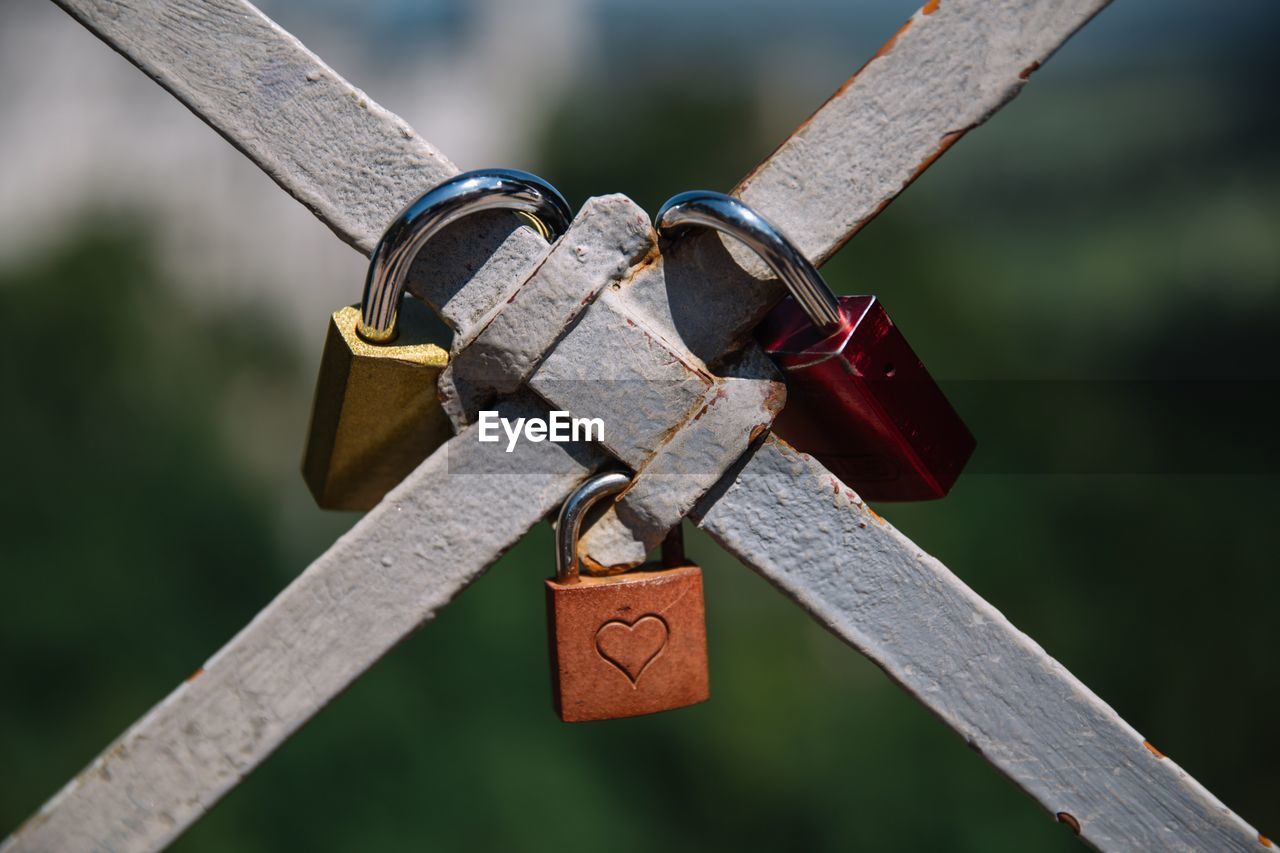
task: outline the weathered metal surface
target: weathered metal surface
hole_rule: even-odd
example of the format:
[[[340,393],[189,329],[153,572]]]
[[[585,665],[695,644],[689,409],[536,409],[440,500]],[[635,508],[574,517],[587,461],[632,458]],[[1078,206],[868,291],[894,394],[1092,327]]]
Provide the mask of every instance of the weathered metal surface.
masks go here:
[[[638,470],[635,482],[618,507],[593,526],[587,540],[595,567],[637,566],[781,409],[785,392],[774,367],[753,346],[723,377],[711,376],[676,338],[663,341],[625,314],[624,275],[636,269],[659,268],[653,231],[645,212],[624,196],[590,198],[563,238],[522,285],[478,324],[478,333],[458,352],[439,385],[448,412],[458,427],[473,422],[479,408],[539,375],[531,384],[551,405],[610,424],[602,443]],[[609,352],[621,349],[631,358],[576,356],[574,348],[598,340],[597,322],[616,323],[617,337]],[[612,284],[620,292],[605,299],[606,307],[574,326],[584,312],[592,312],[597,294]],[[635,416],[636,400],[656,399],[647,419]],[[582,366],[582,372],[566,378],[562,364]],[[674,399],[677,420],[671,423],[667,408]],[[568,335],[567,356],[556,346]]]
[[[594,526],[584,539],[587,562],[597,567],[636,566],[748,445],[751,437],[769,424],[780,409],[785,395],[776,368],[753,347],[732,366],[733,379],[713,375],[670,331],[651,326],[643,315],[630,309],[627,299],[632,281],[603,293],[528,379],[528,386],[548,401],[579,416],[599,417],[608,425],[601,443],[637,473],[636,480],[600,531]],[[661,259],[642,267],[642,275],[662,275]]]
[[[725,471],[770,424],[784,405],[786,389],[771,362],[756,347],[749,347],[708,392],[700,409],[679,427],[639,471],[620,500],[584,532],[581,543],[585,561],[594,568],[607,570],[619,565],[637,565],[686,516],[697,500],[721,478]]]
[[[400,119],[353,86],[251,4],[240,0],[134,0],[124,3],[89,0],[53,0],[66,11],[167,90],[250,159],[345,241],[367,255],[399,209],[427,188],[458,173],[458,168]],[[509,215],[486,214],[441,234],[415,269],[409,288],[439,309],[447,323],[465,334],[483,313],[522,279],[548,250],[542,240]]]
[[[1258,836],[1172,763],[1141,747],[1139,736],[1057,664],[943,568],[821,476],[820,468],[769,440],[702,502],[702,523],[722,542],[880,665],[1090,842],[1104,848],[1258,849]],[[565,494],[595,461],[570,459],[543,443],[523,445],[538,456],[523,461],[544,476],[503,476],[509,457],[460,479],[433,457],[232,641],[201,675],[158,706],[9,841],[3,849],[154,849],[177,835],[296,728],[418,623],[429,617]],[[449,164],[394,117],[377,108],[246,3],[140,0],[129,5],[62,0],[61,5],[185,102],[352,244],[368,252],[383,222],[423,185],[451,173]],[[1105,3],[1100,0],[952,0],[929,6],[740,188],[744,198],[795,238],[811,259],[826,258],[965,131],[999,108],[1038,64]],[[634,276],[625,311],[677,336],[702,363],[712,365],[740,343],[780,290],[737,268],[720,239],[689,240],[665,255],[664,274]],[[496,220],[472,224],[428,259],[445,271],[432,298],[464,338],[546,253],[538,238]],[[476,507],[501,507],[508,523],[480,538],[464,520]],[[438,520],[429,530],[404,523],[404,514]],[[582,355],[596,360],[612,340],[602,336],[597,352],[584,345]],[[226,693],[248,697],[244,709],[227,704]],[[825,535],[811,522],[815,516],[832,524]]]
[[[831,230],[829,210],[857,212],[834,216],[854,228],[876,212],[940,152],[929,136],[937,126],[951,143],[955,128],[975,125],[1013,95],[1026,79],[1019,73],[1042,60],[1103,4],[1098,0],[1064,4],[1025,1],[993,4],[960,1],[918,16],[739,188],[746,199],[786,230],[812,258],[820,261],[852,232]],[[435,165],[420,171],[437,181],[457,170],[395,117],[373,104],[247,3],[219,0],[197,26],[188,23],[171,34],[181,49],[146,51],[150,40],[167,35],[152,22],[160,5],[144,1],[123,17],[104,15],[94,3],[61,0],[64,6],[233,140],[276,179],[354,244],[368,249],[382,223],[408,198],[398,181],[410,179],[386,163],[401,147],[411,151],[400,159],[428,158]],[[600,414],[616,425],[610,449],[631,466],[639,468],[700,405],[693,378],[679,364],[701,371],[744,343],[750,330],[780,295],[780,287],[738,268],[764,273],[752,256],[709,235],[682,243],[661,262],[638,270],[613,316],[592,313],[534,383],[561,385],[556,404],[577,414]],[[414,278],[415,291],[440,308],[462,343],[534,267],[545,251],[533,237],[501,218],[444,234]],[[632,349],[632,364],[612,374],[662,379],[642,392],[624,381],[614,383],[617,395],[574,394],[563,384],[595,371],[604,343]],[[361,184],[359,217],[331,215],[315,203],[315,186],[331,168],[335,185],[329,207],[347,201],[352,173],[371,172],[386,179]],[[297,139],[314,138],[318,110],[334,110],[333,123],[355,122],[354,146],[343,136],[303,160]],[[634,562],[645,543],[616,536],[588,535],[587,550],[597,563]],[[913,122],[909,129],[877,126],[874,133],[839,133],[832,122],[875,122],[889,101]],[[271,89],[278,103],[227,106],[208,93]],[[674,361],[657,352],[646,367],[633,338],[665,339],[679,355]],[[248,62],[230,65],[223,61],[227,44],[275,38],[286,44],[250,45]],[[877,175],[898,174],[898,180],[863,181],[867,163],[891,163]],[[927,67],[955,73],[931,79],[914,66],[929,51],[938,53]],[[1004,28],[1035,35],[1025,43],[990,39]],[[298,76],[323,86],[312,93],[286,84]],[[364,136],[381,133],[388,137],[373,145]],[[818,135],[827,147],[818,149],[809,138]]]
[[[1029,0],[954,0],[945,4],[929,3],[802,127],[737,187],[734,191],[786,233],[812,261],[820,264],[903,189],[967,130],[981,123],[1017,93],[1035,68],[1106,4],[1106,0],[1052,3]],[[618,296],[626,304],[618,316],[639,324],[657,337],[678,342],[702,369],[714,369],[726,353],[742,348],[750,332],[783,292],[761,261],[733,241],[710,233],[663,245],[663,255],[623,284]],[[620,524],[583,537],[589,559],[605,565],[636,560],[641,543],[624,534]],[[555,353],[561,363],[583,357],[583,370],[608,338],[603,327],[596,340],[582,343],[579,356],[567,345]],[[632,409],[656,424],[669,424],[643,395]],[[599,397],[589,402],[601,410]]]
[[[1031,74],[1073,34],[1108,4],[1106,0],[931,0],[809,119],[767,159],[738,184],[734,193],[768,218],[816,264],[826,260],[967,131],[982,123],[1021,91]]]
[[[290,585],[196,673],[134,725],[0,847],[6,853],[21,851],[156,850],[173,840],[321,708],[412,631],[431,619],[521,536],[560,504],[566,494],[603,461],[591,447],[525,442],[509,455],[496,445],[481,444],[469,430],[450,440]],[[545,407],[531,399],[504,402],[499,408],[507,416],[545,415]]]
[[[496,303],[478,323],[470,340],[461,342],[456,355],[441,378],[440,391],[451,418],[459,428],[474,421],[478,409],[500,395],[512,393],[522,385],[566,331],[603,288],[620,280],[627,271],[657,249],[646,213],[623,195],[589,198],[560,241],[509,297]]]
[[[1117,713],[945,567],[868,508],[818,462],[771,437],[745,457],[733,473],[695,508],[694,519],[720,544],[775,585],[832,632],[871,659],[993,765],[1096,848],[1105,850],[1262,851],[1259,834],[1168,758],[1153,751]]]

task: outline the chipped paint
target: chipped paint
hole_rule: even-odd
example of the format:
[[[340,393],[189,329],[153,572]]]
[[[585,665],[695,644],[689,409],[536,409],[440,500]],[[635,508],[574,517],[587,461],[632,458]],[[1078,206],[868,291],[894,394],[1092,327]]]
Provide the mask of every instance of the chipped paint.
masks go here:
[[[899,39],[912,25],[915,19],[913,17],[902,24],[898,30],[880,47],[872,57],[873,61],[888,54],[894,47],[897,43]],[[866,66],[864,65],[838,89],[833,97],[841,95],[854,81]]]
[[[1066,825],[1078,836],[1081,832],[1081,824],[1074,816],[1067,812],[1057,812],[1056,819],[1060,822]]]

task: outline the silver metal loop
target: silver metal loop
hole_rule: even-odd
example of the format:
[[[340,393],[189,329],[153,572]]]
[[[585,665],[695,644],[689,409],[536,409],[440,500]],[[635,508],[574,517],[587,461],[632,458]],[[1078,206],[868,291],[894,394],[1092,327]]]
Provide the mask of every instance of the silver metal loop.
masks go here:
[[[427,241],[446,226],[469,214],[491,209],[510,209],[525,215],[545,239],[552,242],[564,233],[571,219],[571,210],[562,195],[546,181],[529,173],[508,169],[485,169],[460,174],[430,189],[402,210],[387,229],[372,254],[361,303],[361,320],[357,327],[359,335],[371,343],[386,343],[395,337],[397,312],[412,262]]]
[[[741,201],[725,194],[709,191],[690,191],[675,195],[661,206],[655,218],[656,229],[663,237],[676,229],[691,226],[709,227],[736,238],[758,254],[785,285],[814,325],[826,332],[834,332],[844,324],[836,297],[819,273],[797,248],[769,222]]]
[[[580,571],[577,546],[583,517],[592,506],[602,499],[622,492],[631,481],[630,475],[619,472],[610,472],[597,475],[584,482],[566,499],[559,512],[556,528],[556,579],[563,584],[578,583]]]

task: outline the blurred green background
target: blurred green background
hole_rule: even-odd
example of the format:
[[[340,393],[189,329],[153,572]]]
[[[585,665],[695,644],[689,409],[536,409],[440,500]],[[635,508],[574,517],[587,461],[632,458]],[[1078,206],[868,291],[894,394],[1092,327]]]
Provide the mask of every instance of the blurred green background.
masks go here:
[[[1280,164],[1274,92],[1280,17],[1272,4],[1130,1],[1104,12],[1034,76],[1020,98],[956,146],[824,270],[837,291],[878,293],[935,376],[948,380],[985,453],[944,502],[879,509],[1042,645],[1154,743],[1262,832],[1280,833],[1280,737],[1276,736],[1277,466],[1271,440],[1280,309]],[[187,210],[83,181],[38,240],[9,243],[0,270],[0,315],[8,319],[1,368],[0,561],[6,614],[0,625],[0,832],[14,828],[123,729],[196,668],[355,519],[315,510],[297,472],[326,311],[356,296],[362,262],[355,252],[325,296],[302,312],[283,307],[266,284],[203,286],[287,263],[296,245],[245,244],[234,269],[183,280],[170,235]],[[540,579],[553,566],[549,529],[540,526],[440,617],[401,646],[278,752],[175,845],[181,851],[473,849],[575,850],[855,849],[1072,850],[1077,841],[870,665],[693,530],[688,548],[705,568],[713,691],[709,704],[650,718],[565,727],[550,712]],[[581,26],[573,67],[511,131],[515,164],[547,176],[576,204],[591,195],[623,190],[651,211],[671,193],[696,186],[727,189],[814,109],[912,10],[913,4],[582,2],[546,7]],[[398,70],[376,45],[468,44],[507,7],[458,3],[281,3],[263,7],[392,109],[375,84]],[[1146,379],[1253,380],[1235,407],[1183,406],[1178,417],[1154,420],[1136,404],[1101,412],[1053,411],[1052,382],[1112,382],[1124,404],[1126,382]],[[466,168],[489,164],[485,123],[420,120],[409,120]],[[1115,463],[1126,446],[1171,438],[1198,449],[1196,458],[1167,458],[1138,472]],[[29,33],[75,31],[72,20],[24,1],[6,12]],[[45,67],[79,56],[142,79],[80,32]],[[195,135],[207,133],[143,79],[137,101]],[[248,216],[238,195],[190,200],[190,218]],[[15,187],[32,155],[9,143],[0,176]],[[1025,382],[1050,403],[1032,412],[999,388]],[[35,195],[0,194],[15,222]],[[1009,463],[1009,444],[1034,448],[1024,471]],[[489,67],[499,95],[521,68]],[[0,91],[11,102],[24,82],[6,72]],[[1066,433],[1088,428],[1084,457]],[[335,243],[319,224],[306,239]],[[1205,464],[1229,448],[1237,462]]]

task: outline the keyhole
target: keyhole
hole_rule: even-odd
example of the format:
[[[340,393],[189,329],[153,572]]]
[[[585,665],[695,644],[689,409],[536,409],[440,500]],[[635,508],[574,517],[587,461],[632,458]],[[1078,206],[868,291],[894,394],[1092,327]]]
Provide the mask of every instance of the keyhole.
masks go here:
[[[892,378],[896,373],[896,368],[892,362],[885,362],[883,369],[884,375],[888,378]]]

